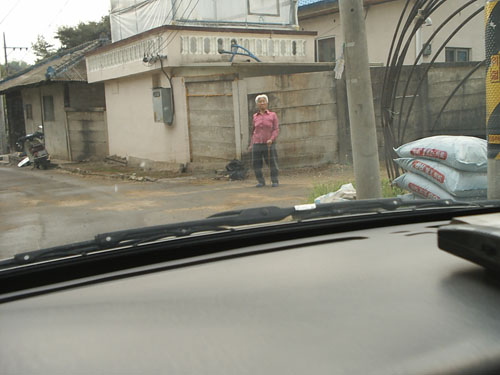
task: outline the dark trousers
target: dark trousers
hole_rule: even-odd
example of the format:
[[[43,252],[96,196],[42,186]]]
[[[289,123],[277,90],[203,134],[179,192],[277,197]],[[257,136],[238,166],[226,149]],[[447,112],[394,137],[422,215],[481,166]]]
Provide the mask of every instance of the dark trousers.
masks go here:
[[[255,174],[256,178],[259,183],[265,184],[265,179],[262,172],[263,162],[262,164],[263,159],[270,168],[271,170],[271,179],[272,183],[278,183],[278,157],[275,144],[273,143],[269,151],[267,144],[254,144],[252,147],[252,155],[253,167]]]

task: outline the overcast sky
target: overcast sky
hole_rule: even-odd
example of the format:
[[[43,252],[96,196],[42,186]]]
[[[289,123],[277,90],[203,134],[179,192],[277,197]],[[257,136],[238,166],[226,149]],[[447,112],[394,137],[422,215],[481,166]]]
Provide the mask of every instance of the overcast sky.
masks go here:
[[[109,13],[110,5],[110,0],[4,0],[0,0],[0,33],[5,33],[7,47],[30,47],[36,40],[38,34],[43,35],[47,41],[59,48],[59,42],[53,37],[59,26],[76,26],[79,22],[98,21],[103,16]],[[20,51],[7,48],[8,61],[22,60],[32,64],[36,58],[31,51]],[[0,35],[0,43],[1,47],[0,60],[2,64],[5,62],[4,53],[3,35]]]

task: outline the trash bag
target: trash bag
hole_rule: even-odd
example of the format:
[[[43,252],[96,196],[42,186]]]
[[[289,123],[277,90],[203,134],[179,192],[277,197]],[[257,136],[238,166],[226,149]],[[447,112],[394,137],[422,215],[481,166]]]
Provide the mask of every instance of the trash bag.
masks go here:
[[[226,166],[226,170],[228,171],[229,179],[232,180],[244,180],[247,176],[247,172],[248,172],[244,165],[242,161],[235,159],[231,160]]]
[[[314,201],[315,204],[329,203],[337,201],[353,200],[356,199],[356,191],[352,183],[348,183],[341,186],[339,190],[317,197]]]

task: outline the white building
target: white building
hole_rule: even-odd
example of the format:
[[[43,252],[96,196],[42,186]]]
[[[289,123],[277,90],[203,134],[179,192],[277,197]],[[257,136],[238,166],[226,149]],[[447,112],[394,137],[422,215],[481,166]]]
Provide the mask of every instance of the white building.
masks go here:
[[[110,154],[128,157],[129,161],[146,160],[177,165],[193,162],[221,162],[241,157],[248,145],[248,92],[240,81],[243,77],[326,69],[314,63],[314,39],[317,33],[297,30],[297,1],[259,0],[176,1],[170,0],[132,1],[112,1],[111,23],[113,43],[86,55],[89,82],[104,82],[105,86]],[[198,83],[195,91],[192,82]],[[171,123],[172,109],[175,114]]]
[[[333,61],[341,55],[344,39],[340,17],[338,0],[299,0],[298,17],[300,30],[307,31],[314,31],[318,33],[315,42],[315,61]],[[386,65],[393,37],[400,17],[407,1],[403,0],[365,0],[365,16],[370,63],[374,65]],[[435,61],[440,62],[453,62],[482,61],[485,57],[484,20],[484,10],[472,18],[447,44]],[[430,17],[424,26],[417,31],[416,36],[412,39],[410,49],[405,60],[405,64],[413,64],[416,56],[420,51],[427,40],[453,12],[469,2],[468,0],[445,1]],[[432,42],[430,49],[424,52],[422,63],[429,62],[435,53],[453,31],[459,26],[470,16],[484,6],[485,1],[476,1],[458,13],[436,36]],[[412,1],[409,6],[414,6]]]

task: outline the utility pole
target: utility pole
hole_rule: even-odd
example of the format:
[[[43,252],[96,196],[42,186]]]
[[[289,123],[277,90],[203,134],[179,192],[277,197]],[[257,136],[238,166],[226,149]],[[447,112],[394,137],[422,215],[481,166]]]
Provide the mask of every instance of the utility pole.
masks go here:
[[[7,110],[5,95],[0,95],[0,105],[2,108],[1,110],[3,118],[0,122],[0,133],[2,137],[0,145],[0,150],[2,154],[7,152],[8,147],[6,143],[7,135],[7,125],[8,121],[7,114]],[[8,75],[7,49],[5,37],[5,32],[3,32],[4,51],[5,65],[5,77],[9,76]],[[0,73],[0,78],[3,78]]]
[[[368,50],[364,17],[363,0],[339,0],[340,15],[345,41],[346,80],[352,145],[354,170],[356,183],[357,199],[378,198],[382,196],[376,127],[372,88],[368,57]]]
[[[5,32],[3,32],[4,51],[5,67],[5,76],[8,76],[8,69],[7,52],[7,48],[6,43]]]
[[[488,180],[488,199],[500,199],[500,50],[500,5],[498,1],[487,0],[485,10],[485,20],[486,64],[487,68],[486,81],[486,102],[487,140],[488,170],[487,174]]]
[[[6,73],[5,76],[8,76],[9,73],[9,69],[7,57],[7,49],[11,49],[15,51],[17,49],[21,50],[25,49],[24,50],[28,51],[29,48],[27,47],[9,47],[6,45],[6,41],[5,32],[3,34],[4,50],[5,68]]]

